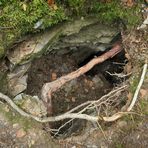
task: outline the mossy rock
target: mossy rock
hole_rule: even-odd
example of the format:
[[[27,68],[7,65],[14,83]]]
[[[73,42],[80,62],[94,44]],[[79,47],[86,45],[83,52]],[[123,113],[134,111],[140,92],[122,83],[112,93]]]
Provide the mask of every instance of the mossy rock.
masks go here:
[[[4,56],[5,50],[3,46],[1,44],[0,47],[0,58],[2,58]]]
[[[0,92],[6,93],[7,91],[7,70],[8,70],[6,65],[3,63],[5,62],[0,60]]]
[[[5,51],[5,49],[3,45],[2,38],[2,34],[0,34],[0,57],[1,59],[4,55]]]

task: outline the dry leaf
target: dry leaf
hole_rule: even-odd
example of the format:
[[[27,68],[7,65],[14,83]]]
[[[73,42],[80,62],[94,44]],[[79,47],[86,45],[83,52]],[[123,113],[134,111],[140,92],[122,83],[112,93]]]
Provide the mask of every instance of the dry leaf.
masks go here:
[[[57,78],[57,74],[53,72],[51,75],[51,79],[54,80],[58,79]]]
[[[71,101],[72,99],[72,102],[74,102],[76,101],[75,97],[72,97]]]
[[[6,105],[4,109],[6,112],[9,112],[10,110],[8,106]]]
[[[54,5],[55,1],[54,3],[54,0],[48,0],[48,5],[50,6]]]
[[[143,98],[148,94],[148,90],[144,89],[140,89],[140,93],[142,98]]]
[[[26,11],[27,10],[27,6],[24,2],[22,5],[23,10]]]
[[[56,10],[58,9],[57,5],[53,4],[52,7],[55,11]]]
[[[132,65],[130,61],[129,63],[126,64],[124,68],[124,73],[128,73],[127,74],[131,73],[132,69]]]
[[[129,54],[127,53],[126,52],[125,56],[129,61],[131,58]]]
[[[127,96],[128,100],[131,100],[133,96],[131,92],[129,92]]]
[[[127,6],[132,7],[134,3],[133,0],[127,0]]]

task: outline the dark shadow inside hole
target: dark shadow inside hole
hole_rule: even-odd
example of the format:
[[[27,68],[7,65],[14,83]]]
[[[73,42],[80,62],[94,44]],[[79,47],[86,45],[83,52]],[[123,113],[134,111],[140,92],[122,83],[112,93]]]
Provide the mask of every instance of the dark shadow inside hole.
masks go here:
[[[116,76],[110,74],[120,73],[122,72],[127,61],[124,49],[121,52],[112,58],[107,60],[102,63],[97,65],[84,75],[78,78],[73,81],[75,83],[67,82],[69,83],[66,88],[66,90],[61,88],[52,94],[53,105],[54,109],[53,112],[53,116],[59,115],[64,113],[80,104],[85,102],[89,100],[94,100],[98,99],[102,96],[109,92],[113,87],[113,86],[118,84],[122,82],[126,78],[120,78]],[[53,55],[51,54],[44,56],[39,59],[35,60],[32,65],[29,72],[28,85],[27,93],[33,95],[39,95],[42,87],[45,83],[53,81],[52,74],[56,74],[58,78],[71,72],[88,63],[92,59],[96,56],[99,56],[111,49],[110,48],[106,49],[103,53],[102,51],[96,52],[95,49],[92,53],[92,49],[84,47],[78,47],[75,52],[67,53],[67,55],[63,55],[57,54]],[[56,131],[50,134],[54,136],[54,138],[57,136],[64,138],[64,136],[69,136],[74,133],[78,133],[85,128],[86,121],[82,120],[76,120],[76,119],[65,126],[59,130],[58,135]],[[91,86],[87,85],[94,80],[92,79],[97,75],[99,75],[100,79],[104,79],[108,81],[107,85],[102,87],[98,86],[93,90]],[[53,123],[47,126],[50,128],[57,129],[66,123],[69,120],[64,120],[62,121]],[[75,101],[72,101],[72,97],[75,97]],[[84,84],[86,79],[88,83]],[[72,87],[72,89],[69,90],[69,87]],[[74,91],[73,90],[73,86],[75,86]],[[100,85],[101,80],[99,84]]]
[[[126,79],[125,77],[121,78],[115,75],[110,75],[118,73],[116,74],[122,73],[127,62],[127,60],[125,56],[125,52],[123,49],[122,51],[112,58],[107,60],[106,61],[102,63],[97,65],[85,74],[87,77],[91,77],[92,78],[99,74],[107,80],[111,86],[113,86],[117,85],[121,83]],[[73,133],[78,133],[84,129],[86,125],[86,121],[77,119],[74,119],[74,120],[70,122],[65,126],[63,126],[58,132],[54,132],[50,134],[55,138],[56,137],[61,137],[63,138],[68,136],[72,134]],[[97,52],[97,53],[89,55],[87,58],[82,61],[83,62],[78,63],[78,66],[81,67],[88,63],[91,60],[96,56],[99,56],[106,52]],[[54,123],[52,127],[56,129],[58,129],[68,121],[70,120],[64,120],[59,122]],[[108,50],[110,50],[109,48]]]
[[[99,73],[101,73],[106,79],[109,83],[115,85],[113,84],[118,84],[124,81],[126,79],[123,77],[118,77],[117,75],[123,72],[124,68],[124,67],[127,63],[128,62],[126,57],[125,56],[125,50],[123,49],[122,51],[112,58],[111,58],[107,60],[102,63],[95,65],[91,70],[86,73],[86,75],[93,77],[94,76]],[[91,60],[95,57],[101,56],[103,54],[107,51],[111,49],[110,48],[108,49],[104,52],[99,52],[92,54],[85,59],[85,60],[80,63],[78,63],[79,67],[81,67],[88,63]]]

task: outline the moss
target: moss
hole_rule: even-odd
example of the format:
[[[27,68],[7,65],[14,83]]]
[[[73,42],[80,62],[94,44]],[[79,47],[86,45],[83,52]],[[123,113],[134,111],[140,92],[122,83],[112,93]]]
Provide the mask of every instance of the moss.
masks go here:
[[[116,142],[115,142],[114,146],[115,144],[115,148],[124,148],[123,144]]]
[[[31,119],[26,118],[20,115],[9,108],[8,106],[0,104],[0,111],[9,122],[13,124],[17,123],[21,125],[24,129],[25,130],[31,129],[33,127],[38,127],[41,125],[35,121]],[[9,111],[8,112],[4,109],[7,107],[8,107]]]
[[[129,90],[133,95],[135,91],[139,82],[139,77],[136,75],[135,75],[131,77],[130,80],[130,86]]]
[[[140,98],[140,100],[136,108],[137,112],[142,115],[147,116],[148,114],[148,103],[146,99],[142,98]]]
[[[8,89],[7,88],[7,72],[0,71],[0,92],[4,93],[5,94],[6,94]],[[0,60],[0,62],[1,62],[1,61]]]
[[[47,1],[43,0],[34,0],[30,1],[26,0],[8,0],[10,1],[1,0],[0,3],[0,29],[4,31],[4,35],[3,39],[4,43],[4,48],[0,50],[0,55],[2,56],[7,48],[10,48],[13,42],[22,36],[28,33],[33,33],[44,29],[54,25],[64,20],[70,19],[75,17],[76,16],[85,16],[92,15],[92,14],[98,17],[99,21],[107,23],[111,23],[115,20],[121,19],[119,20],[121,20],[129,26],[132,26],[137,24],[141,21],[140,10],[140,2],[132,8],[127,8],[120,4],[118,0],[113,0],[109,3],[104,3],[97,0],[91,0],[93,1],[85,0],[63,0],[65,1],[56,0],[56,6],[58,7],[52,7],[48,5]],[[38,29],[35,28],[35,23],[37,27],[38,25]]]
[[[35,0],[29,1],[23,0],[14,0],[6,1],[2,0],[0,3],[0,30],[4,31],[3,32],[3,46],[0,47],[0,59],[4,54],[6,49],[11,47],[12,44],[23,35],[27,34],[28,33],[33,33],[41,30],[51,26],[66,19],[63,8],[59,6],[55,9],[49,6],[47,2],[43,0]],[[34,28],[37,22],[41,22],[41,27],[40,25],[39,29]]]
[[[136,3],[138,4],[130,8],[129,7],[127,8],[122,5],[124,4],[120,4],[119,1],[115,0],[112,0],[112,2],[104,4],[100,2],[95,1],[93,8],[92,6],[92,11],[97,14],[97,15],[99,19],[100,20],[104,22],[111,22],[117,19],[120,19],[124,21],[124,23],[130,27],[139,23],[140,22],[142,17],[141,18],[140,11],[140,3]]]
[[[120,5],[119,1],[115,0],[111,0],[113,1],[109,3],[103,3],[96,0],[92,0],[91,2],[87,0],[67,0],[62,2],[58,0],[57,1],[57,8],[55,9],[49,6],[47,2],[43,0],[22,1],[20,0],[11,0],[9,1],[1,1],[0,5],[1,9],[0,14],[0,26],[3,27],[10,27],[14,32],[19,30],[20,31],[24,33],[32,31],[35,31],[34,26],[36,22],[41,21],[42,23],[42,29],[46,28],[53,25],[66,19],[69,14],[74,15],[88,15],[88,13],[94,13],[98,16],[100,20],[105,21],[112,21],[112,20],[120,18],[128,22],[129,25],[137,24],[140,21],[141,17],[139,17],[140,8],[139,6],[140,4],[135,5],[134,7],[130,8],[123,7],[123,5]],[[71,12],[65,14],[66,11]]]
[[[86,0],[68,0],[69,7],[73,13],[74,14],[78,15],[79,17],[82,13],[82,12],[84,9],[85,4]]]
[[[61,7],[59,7],[55,10],[48,5],[44,0],[33,0],[29,2],[27,2],[19,0],[11,0],[9,1],[1,2],[1,7],[2,9],[0,18],[1,22],[1,27],[10,27],[14,30],[18,31],[18,30],[24,33],[28,32],[29,31],[34,31],[34,24],[40,20],[42,20],[43,25],[44,27],[48,27],[52,25],[56,24],[60,21],[61,21],[66,18],[65,17],[64,12]]]
[[[3,46],[1,44],[0,46],[0,58],[4,56],[5,50]]]

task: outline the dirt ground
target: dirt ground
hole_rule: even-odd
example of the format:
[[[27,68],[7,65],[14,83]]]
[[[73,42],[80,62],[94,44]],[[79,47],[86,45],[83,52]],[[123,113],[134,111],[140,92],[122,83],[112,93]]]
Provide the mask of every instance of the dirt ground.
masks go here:
[[[112,123],[103,123],[95,124],[88,122],[82,122],[76,121],[76,126],[70,133],[66,139],[53,139],[47,131],[43,125],[33,122],[29,128],[24,128],[31,123],[27,121],[25,124],[19,121],[26,120],[21,117],[4,104],[0,102],[0,147],[5,148],[9,147],[20,148],[34,147],[41,148],[54,148],[58,147],[65,148],[112,148],[147,148],[148,146],[148,102],[148,74],[145,79],[144,83],[141,89],[139,98],[133,111],[137,114],[132,115],[128,115],[117,121]],[[91,98],[96,99],[105,94],[111,89],[112,85],[110,84],[103,78],[103,83],[101,78],[103,77],[100,73],[92,76],[84,75],[77,79],[70,82],[56,92],[53,96],[53,103],[55,107],[53,110],[53,114],[56,115],[66,111],[72,108],[78,104],[91,99]],[[27,93],[33,95],[40,95],[42,85],[46,82],[52,81],[59,77],[68,73],[78,68],[74,60],[69,57],[62,57],[64,58],[46,56],[41,58],[40,60],[35,60],[33,64],[29,73],[28,86]],[[128,80],[129,88],[124,94],[126,99],[130,96],[126,95],[133,93],[130,89],[131,87],[135,87],[132,82],[133,78],[139,79],[141,74],[142,66],[148,57],[147,43],[148,41],[147,32],[142,31],[133,31],[123,36],[123,43],[128,54],[128,58],[129,62],[125,68],[125,72],[132,72],[132,77]],[[6,114],[10,113],[12,117],[16,117],[20,120],[13,120],[13,123]],[[62,123],[58,123],[53,126],[59,127]],[[61,102],[58,101],[60,98]],[[81,100],[78,98],[83,98]],[[44,74],[44,77],[41,75]],[[68,126],[71,127],[72,125]]]
[[[58,90],[52,95],[52,100],[53,110],[52,115],[59,115],[85,102],[91,100],[96,100],[98,99],[105,94],[111,89],[111,84],[106,80],[105,79],[101,73],[97,73],[93,76],[88,75],[84,75],[78,78],[73,80],[66,84]],[[29,72],[28,83],[27,93],[32,95],[36,95],[40,96],[41,92],[41,89],[44,83],[53,81],[54,80],[75,70],[78,68],[78,64],[75,61],[75,59],[68,55],[59,56],[57,55],[47,55],[33,61],[32,65]],[[68,132],[72,132],[76,134],[76,131],[84,128],[85,126],[85,122],[83,121],[77,121],[73,120],[75,121],[69,123],[66,127],[62,128],[61,131],[57,134]],[[54,129],[58,129],[61,125],[67,121],[68,120],[64,121],[58,122],[52,125],[53,130]],[[74,123],[77,122],[79,123]]]

